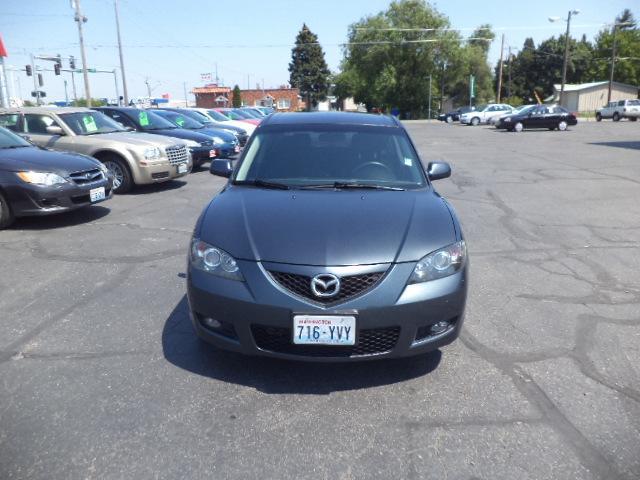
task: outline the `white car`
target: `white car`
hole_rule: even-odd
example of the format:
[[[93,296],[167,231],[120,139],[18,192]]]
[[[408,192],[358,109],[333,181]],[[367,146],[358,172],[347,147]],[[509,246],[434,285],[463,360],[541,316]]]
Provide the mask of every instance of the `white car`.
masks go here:
[[[212,120],[213,122],[221,124],[223,127],[225,123],[230,126],[233,126],[244,129],[247,133],[247,135],[251,136],[255,130],[256,126],[250,123],[230,119],[216,110],[198,107],[193,107],[188,109],[199,112]]]
[[[622,118],[627,118],[632,121],[636,121],[640,115],[640,100],[636,99],[628,99],[626,100],[622,100],[609,102],[607,106],[601,108],[596,111],[596,120],[600,121],[604,118],[612,118],[613,121],[618,121]]]
[[[460,117],[460,123],[475,126],[482,123],[487,124],[491,118],[507,114],[512,113],[513,109],[510,105],[504,104],[489,104],[485,105],[479,105],[474,111],[462,114]]]

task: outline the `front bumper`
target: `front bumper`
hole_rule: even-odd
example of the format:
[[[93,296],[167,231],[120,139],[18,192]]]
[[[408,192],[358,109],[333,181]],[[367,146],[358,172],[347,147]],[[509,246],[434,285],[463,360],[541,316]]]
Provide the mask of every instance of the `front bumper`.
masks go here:
[[[83,185],[78,185],[72,182],[53,186],[34,185],[22,182],[10,185],[5,188],[12,211],[16,217],[46,215],[66,212],[102,202],[112,197],[112,179],[102,179],[102,180]],[[90,201],[90,190],[105,187],[105,199],[94,202]]]
[[[186,172],[180,173],[178,164],[172,164],[167,160],[155,163],[139,164],[136,171],[134,171],[134,179],[136,184],[147,184],[163,182],[185,176],[191,171],[192,167],[191,155],[188,160],[181,163],[186,163],[187,167]]]
[[[287,292],[268,275],[269,264],[245,261],[238,261],[246,282],[225,279],[188,267],[188,295],[190,315],[197,335],[205,341],[221,348],[245,354],[309,361],[356,361],[417,355],[436,349],[455,340],[459,334],[463,323],[467,286],[467,268],[449,277],[420,284],[405,286],[414,267],[413,263],[391,265],[377,285],[362,295],[332,307],[323,307]],[[356,315],[357,342],[354,347],[292,345],[293,314],[332,315]],[[433,335],[429,332],[430,325],[449,320],[451,327],[439,334]],[[204,318],[213,318],[221,323],[220,329],[211,329],[203,323]]]

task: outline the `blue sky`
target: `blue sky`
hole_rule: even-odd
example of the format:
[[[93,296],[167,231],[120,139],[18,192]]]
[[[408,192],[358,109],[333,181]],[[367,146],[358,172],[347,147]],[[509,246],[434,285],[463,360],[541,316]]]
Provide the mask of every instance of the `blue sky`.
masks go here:
[[[257,83],[273,88],[287,82],[291,46],[302,23],[306,22],[322,42],[330,69],[336,70],[343,54],[339,44],[345,41],[348,25],[369,14],[373,14],[388,7],[389,0],[242,0],[238,1],[200,0],[120,0],[121,27],[125,52],[125,63],[130,96],[146,96],[145,78],[148,77],[154,97],[168,92],[172,99],[183,99],[183,81],[190,88],[201,84],[200,73],[214,72],[217,62],[218,76],[228,85],[255,88]],[[506,35],[505,45],[520,47],[527,36],[532,36],[536,42],[563,32],[564,22],[548,23],[547,16],[565,16],[570,8],[582,11],[572,22],[572,35],[593,37],[605,22],[611,22],[623,8],[630,8],[640,20],[640,7],[636,0],[538,0],[534,2],[507,2],[496,0],[441,0],[430,3],[449,17],[454,28],[470,29],[486,22],[496,28],[497,37],[490,50],[490,61],[495,64],[499,56],[501,33]],[[73,55],[79,60],[78,34],[69,0],[0,0],[0,31],[10,56],[4,61],[8,64],[23,67],[28,61],[28,53]],[[84,30],[89,66],[110,69],[118,66],[113,0],[82,0],[83,13],[89,18]],[[113,75],[91,74],[91,88],[93,97],[115,97]],[[50,99],[64,99],[62,78],[45,72],[45,89]],[[23,73],[15,73],[14,85],[18,88],[17,75],[24,95],[32,90],[32,80]],[[76,76],[79,94],[83,91],[81,76]]]

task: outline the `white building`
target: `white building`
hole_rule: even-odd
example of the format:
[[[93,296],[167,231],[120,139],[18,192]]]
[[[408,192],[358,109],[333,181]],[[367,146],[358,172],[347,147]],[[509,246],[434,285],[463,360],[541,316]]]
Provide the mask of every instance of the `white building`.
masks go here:
[[[608,97],[608,81],[601,81],[581,84],[565,84],[562,105],[572,112],[582,112],[593,111],[606,105]],[[639,90],[637,86],[616,82],[612,82],[611,101],[616,101],[626,99],[633,99],[638,98]],[[561,85],[555,83],[554,90],[553,101],[558,102]]]

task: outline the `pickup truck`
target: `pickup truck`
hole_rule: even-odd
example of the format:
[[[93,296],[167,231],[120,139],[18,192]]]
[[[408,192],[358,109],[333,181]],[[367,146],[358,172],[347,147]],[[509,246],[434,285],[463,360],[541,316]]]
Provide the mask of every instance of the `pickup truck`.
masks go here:
[[[640,99],[628,99],[626,100],[622,100],[609,102],[608,105],[601,108],[596,111],[596,120],[600,121],[605,118],[610,118],[614,121],[618,121],[623,118],[627,118],[632,121],[637,121],[638,117],[640,117]]]

